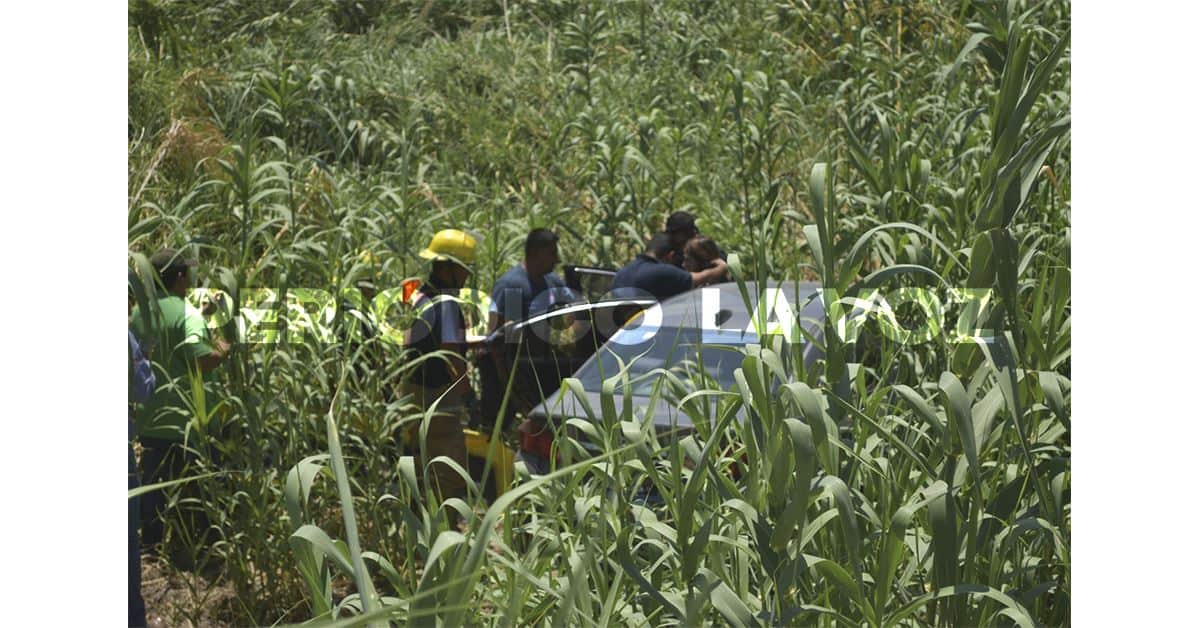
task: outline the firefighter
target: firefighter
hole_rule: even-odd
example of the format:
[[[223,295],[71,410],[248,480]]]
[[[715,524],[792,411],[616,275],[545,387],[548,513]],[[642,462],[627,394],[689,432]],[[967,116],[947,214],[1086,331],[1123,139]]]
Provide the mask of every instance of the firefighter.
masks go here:
[[[402,384],[402,393],[408,395],[423,411],[437,405],[430,422],[422,454],[428,462],[442,455],[457,463],[465,470],[468,466],[463,424],[469,401],[474,396],[467,375],[466,350],[466,323],[458,298],[472,271],[478,240],[471,234],[455,229],[446,229],[435,234],[428,247],[418,254],[431,262],[430,274],[414,295],[419,316],[407,333],[405,345],[416,353],[419,364]],[[465,480],[450,466],[439,460],[431,467],[439,500],[465,496]]]

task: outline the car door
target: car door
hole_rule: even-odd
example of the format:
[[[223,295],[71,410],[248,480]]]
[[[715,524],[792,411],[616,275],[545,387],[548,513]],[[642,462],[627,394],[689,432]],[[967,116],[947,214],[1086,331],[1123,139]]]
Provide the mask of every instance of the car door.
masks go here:
[[[603,300],[610,293],[617,270],[608,268],[567,265],[564,269],[564,280],[570,288],[589,302],[597,302]]]
[[[641,299],[575,305],[559,309],[507,328],[488,343],[486,356],[479,364],[481,380],[481,408],[483,417],[499,418],[507,428],[517,413],[525,413],[560,388],[563,379],[571,376],[616,332],[629,314],[650,306],[654,301]],[[511,398],[501,417],[501,409],[506,391]]]

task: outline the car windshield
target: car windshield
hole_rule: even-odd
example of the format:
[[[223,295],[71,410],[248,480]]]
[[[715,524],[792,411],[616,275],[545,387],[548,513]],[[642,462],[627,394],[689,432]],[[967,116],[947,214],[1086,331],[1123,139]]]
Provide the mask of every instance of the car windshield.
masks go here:
[[[731,338],[729,334],[702,333],[695,328],[662,327],[641,342],[609,342],[580,369],[578,376],[585,390],[600,393],[603,380],[619,372],[621,361],[627,365],[633,395],[648,395],[662,377],[661,369],[667,370],[683,381],[702,381],[701,372],[722,389],[727,389],[734,385],[734,372],[741,364],[743,356],[741,349],[747,343],[757,342],[753,334],[735,334],[739,338]],[[705,385],[713,386],[711,381]]]

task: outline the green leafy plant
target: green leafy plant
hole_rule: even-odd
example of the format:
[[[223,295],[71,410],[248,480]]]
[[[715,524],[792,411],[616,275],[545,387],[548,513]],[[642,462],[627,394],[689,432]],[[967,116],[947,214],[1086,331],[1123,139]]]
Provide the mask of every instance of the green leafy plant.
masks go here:
[[[200,257],[200,287],[226,291],[233,316],[253,308],[278,325],[266,343],[232,324],[221,330],[236,346],[214,381],[194,394],[219,402],[183,480],[160,487],[175,506],[167,536],[198,564],[190,604],[171,619],[198,621],[206,598],[198,573],[234,593],[216,615],[234,626],[306,621],[325,626],[441,622],[447,625],[1064,625],[1070,623],[1071,446],[1070,41],[1069,3],[661,2],[212,3],[181,0],[130,5],[128,242],[141,312],[154,308],[149,255],[160,246],[190,246]],[[729,390],[692,369],[659,370],[655,393],[693,420],[694,432],[660,435],[627,394],[628,372],[607,373],[599,403],[555,432],[564,465],[536,479],[519,465],[512,490],[489,503],[472,480],[466,497],[436,504],[415,454],[400,447],[399,432],[429,418],[395,390],[417,363],[401,349],[363,333],[365,292],[390,289],[427,271],[417,253],[441,227],[467,227],[486,234],[471,282],[483,290],[520,259],[523,236],[535,225],[558,230],[563,262],[620,266],[680,208],[725,249],[748,308],[757,303],[746,282],[806,278],[822,285],[826,320],[815,365],[768,333],[747,350]],[[918,287],[945,295],[944,326],[923,343],[904,342],[894,331],[938,330],[921,308],[893,307],[893,328],[868,315],[856,334],[844,334],[838,319]],[[304,289],[337,294],[332,337],[322,337],[285,316]],[[384,318],[401,333],[410,318],[399,307]],[[950,297],[972,288],[992,295],[973,304]],[[561,393],[583,397],[581,382],[567,379]],[[449,510],[461,513],[462,527],[447,525]]]

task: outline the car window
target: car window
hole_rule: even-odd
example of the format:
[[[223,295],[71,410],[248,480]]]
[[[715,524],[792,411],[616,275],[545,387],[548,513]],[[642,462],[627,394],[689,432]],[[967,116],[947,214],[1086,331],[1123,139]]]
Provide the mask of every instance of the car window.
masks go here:
[[[574,266],[569,266],[565,268],[567,284],[573,289],[577,291],[588,301],[595,302],[600,300],[609,293],[616,271],[612,269],[597,268]]]

